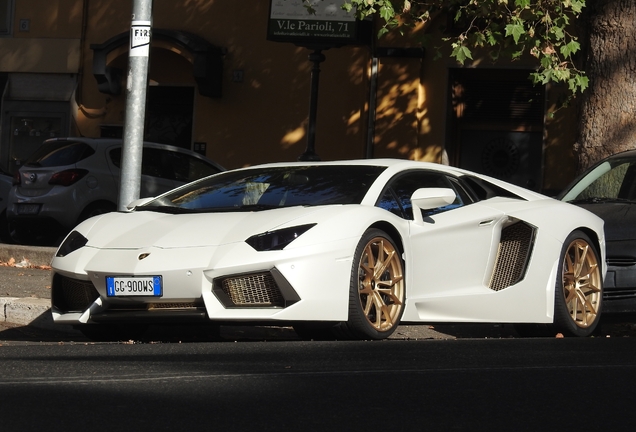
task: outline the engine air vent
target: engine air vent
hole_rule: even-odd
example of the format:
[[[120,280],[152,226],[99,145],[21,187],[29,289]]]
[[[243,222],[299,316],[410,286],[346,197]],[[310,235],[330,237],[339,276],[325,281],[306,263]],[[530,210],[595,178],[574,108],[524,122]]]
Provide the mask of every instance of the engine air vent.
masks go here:
[[[535,228],[523,222],[517,222],[506,227],[502,231],[498,252],[494,268],[489,287],[495,291],[500,291],[522,280],[525,275],[531,254],[535,235]]]

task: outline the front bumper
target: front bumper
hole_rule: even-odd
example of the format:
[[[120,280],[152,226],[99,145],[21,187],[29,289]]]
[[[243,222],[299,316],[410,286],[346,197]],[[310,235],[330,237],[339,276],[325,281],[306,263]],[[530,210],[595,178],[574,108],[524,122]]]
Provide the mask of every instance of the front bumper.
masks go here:
[[[212,320],[222,322],[261,322],[342,321],[347,319],[350,277],[353,248],[346,240],[322,245],[279,251],[257,252],[244,243],[212,247],[167,249],[153,248],[118,250],[103,250],[85,247],[62,258],[53,259],[52,302],[53,320],[58,323],[77,324],[104,322],[147,322],[152,323],[183,322]],[[162,275],[164,289],[162,297],[107,297],[105,277],[116,276]],[[139,259],[142,254],[149,254],[147,258]]]

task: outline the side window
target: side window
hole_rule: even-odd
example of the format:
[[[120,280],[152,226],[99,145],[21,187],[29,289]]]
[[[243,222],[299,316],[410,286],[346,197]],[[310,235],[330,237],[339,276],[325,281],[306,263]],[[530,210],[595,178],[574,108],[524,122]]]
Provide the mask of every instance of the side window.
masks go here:
[[[164,161],[164,166],[171,167],[170,172],[165,173],[172,179],[181,182],[187,183],[220,172],[217,168],[204,162],[204,161],[187,154],[171,151],[163,151]]]
[[[147,147],[143,149],[142,162],[142,175],[147,175],[155,177],[168,178],[169,180],[169,176],[165,175],[162,170],[162,164],[161,151],[157,149],[153,148],[147,148]]]
[[[427,171],[413,171],[395,178],[390,183],[376,205],[406,219],[413,220],[413,211],[411,203],[411,196],[418,188],[449,188],[454,190],[457,196],[456,200],[451,204],[438,208],[422,211],[423,218],[429,216],[453,209],[464,205],[471,202],[465,191],[457,184],[453,182],[443,174]]]
[[[46,143],[39,148],[35,153],[30,156],[25,165],[29,166],[52,167],[72,165],[94,154],[95,152],[92,147],[84,143],[74,142],[55,141],[55,142]]]

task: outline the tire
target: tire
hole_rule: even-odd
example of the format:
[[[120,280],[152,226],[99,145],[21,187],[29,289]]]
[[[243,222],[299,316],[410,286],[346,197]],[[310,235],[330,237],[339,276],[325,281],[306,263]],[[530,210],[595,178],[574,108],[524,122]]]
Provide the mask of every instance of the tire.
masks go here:
[[[100,342],[111,342],[137,340],[141,338],[148,328],[146,325],[130,324],[88,324],[74,327],[90,340]]]
[[[601,270],[599,266],[600,256],[594,244],[586,234],[578,230],[571,233],[565,241],[561,252],[555,289],[554,329],[566,336],[586,337],[592,335],[598,325],[601,316],[602,306],[602,279]]]
[[[395,331],[399,324],[402,315],[405,298],[404,267],[400,251],[389,235],[379,229],[369,229],[363,235],[355,251],[350,282],[349,316],[348,321],[334,328],[335,334],[341,338],[356,339],[371,339],[378,340],[387,338]]]

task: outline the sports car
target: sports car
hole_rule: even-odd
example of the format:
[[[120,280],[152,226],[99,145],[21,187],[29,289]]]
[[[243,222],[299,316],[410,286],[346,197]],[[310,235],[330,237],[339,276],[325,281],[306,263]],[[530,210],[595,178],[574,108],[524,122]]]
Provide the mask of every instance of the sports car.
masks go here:
[[[124,339],[138,337],[147,325],[192,322],[214,324],[246,324],[292,326],[302,338],[381,339],[389,337],[400,323],[515,323],[522,329],[538,327],[573,336],[589,336],[598,324],[602,308],[602,284],[605,271],[605,243],[602,220],[584,209],[478,174],[438,164],[402,160],[382,159],[353,161],[274,163],[224,172],[188,184],[156,197],[130,203],[129,211],[103,214],[82,222],[63,240],[52,262],[52,311],[54,322],[73,325],[92,339]]]

